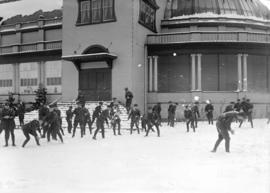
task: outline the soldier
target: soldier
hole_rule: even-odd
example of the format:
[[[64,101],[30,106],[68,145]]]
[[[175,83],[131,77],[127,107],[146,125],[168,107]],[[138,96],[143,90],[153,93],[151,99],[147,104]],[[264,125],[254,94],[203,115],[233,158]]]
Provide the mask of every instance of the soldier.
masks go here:
[[[230,104],[225,107],[224,113],[227,112],[233,111],[234,109],[235,102],[234,104],[234,102],[230,102]]]
[[[111,123],[113,130],[114,135],[116,135],[116,125],[118,128],[118,135],[121,135],[121,131],[120,133],[121,128],[121,124],[120,113],[119,109],[115,106],[112,107],[111,116]]]
[[[68,125],[68,129],[67,127],[68,130],[68,133],[71,133],[72,129],[72,121],[73,115],[72,110],[72,106],[69,106],[69,108],[66,112],[66,120]]]
[[[151,113],[151,108],[149,108],[149,111],[147,115],[147,129],[145,137],[147,137],[149,133],[150,130],[154,131],[153,128],[153,126],[155,126],[157,131],[157,136],[160,137],[159,122],[159,117],[157,113],[155,112],[157,111],[152,111]]]
[[[18,105],[17,113],[19,118],[20,126],[24,125],[24,121],[25,109],[25,104],[24,103],[20,101]]]
[[[82,104],[86,103],[85,102],[85,98],[81,90],[80,90],[76,99],[76,102]]]
[[[129,88],[125,88],[125,92],[126,106],[127,113],[129,113],[129,112],[131,108],[132,101],[133,97],[133,93],[132,92],[127,89]]]
[[[45,118],[46,118],[49,113],[49,108],[47,106],[46,107],[44,103],[41,103],[38,111],[38,118],[42,126],[43,134],[42,133],[42,138],[46,137],[45,136],[47,126],[45,129],[43,126],[44,125],[43,122]]]
[[[99,131],[100,130],[101,130],[102,136],[102,138],[105,138],[105,131],[104,124],[105,122],[108,123],[109,113],[108,107],[106,108],[100,112],[97,112],[100,114],[97,114],[96,126],[97,128],[94,133],[93,138],[95,140],[96,140],[96,136]]]
[[[253,128],[253,124],[252,113],[254,107],[252,103],[251,104],[250,99],[247,99],[243,98],[243,100],[241,104],[241,108],[245,114],[245,115],[248,119],[248,123],[249,122],[251,123],[251,127]],[[240,128],[243,122],[243,121],[244,120],[240,121],[239,128]]]
[[[136,126],[138,134],[140,134],[139,127],[139,122],[141,114],[137,104],[134,104],[134,107],[132,108],[130,113],[128,117],[128,120],[131,119],[130,132],[131,135],[133,130],[134,125]]]
[[[241,104],[240,99],[237,99],[237,101],[234,105],[234,110],[238,112],[240,112],[241,108]]]
[[[199,103],[197,100],[191,108],[192,113],[194,118],[194,125],[196,129],[198,126],[198,118],[200,118],[199,107],[198,108],[199,104]]]
[[[15,122],[14,120],[15,116],[15,111],[10,107],[8,103],[6,103],[2,111],[1,126],[2,130],[6,131],[5,132],[5,147],[9,146],[8,145],[9,136],[11,135],[12,142],[12,146],[16,146],[15,143],[15,134],[14,136]]]
[[[175,114],[178,103],[172,104],[172,103],[170,100],[169,103],[170,104],[168,110],[168,125],[172,127],[174,127],[175,121]]]
[[[161,109],[162,111],[161,107],[161,103],[158,103],[153,107],[152,111],[156,113],[158,116],[159,125],[161,126]]]
[[[84,125],[83,129],[84,127],[84,132],[83,132],[85,136],[85,132],[86,124],[88,124],[89,130],[91,135],[92,133],[92,127],[90,114],[89,110],[85,107],[85,104],[82,104],[83,118]]]
[[[234,132],[231,128],[231,124],[234,119],[242,120],[244,119],[244,115],[243,114],[236,111],[229,111],[231,112],[226,112],[221,114],[218,118],[216,124],[217,129],[218,133],[218,138],[216,142],[212,151],[210,152],[216,152],[217,149],[222,140],[225,139],[225,148],[227,153],[231,152],[230,151],[230,137],[229,133],[230,131],[233,135],[234,133]]]
[[[59,137],[62,143],[63,143],[63,139],[60,130],[60,124],[59,117],[55,111],[54,108],[56,106],[52,105],[49,109],[49,114],[45,117],[44,122],[44,127],[47,127],[47,138],[48,142],[50,141],[50,137],[52,134],[52,138],[55,140],[57,140],[57,136]]]
[[[206,101],[207,105],[205,106],[205,110],[206,116],[208,120],[209,125],[212,124],[213,126],[213,116],[214,106],[212,105],[210,100],[208,100]]]
[[[60,130],[63,136],[64,136],[64,132],[62,126],[62,121],[61,112],[58,107],[56,103],[54,106],[54,110],[58,116],[58,120],[60,124]]]
[[[102,109],[103,102],[99,102],[99,105],[95,107],[95,109],[92,116],[92,120],[91,124],[92,126],[95,120],[96,120],[100,113],[101,113]]]
[[[22,130],[24,135],[25,135],[26,138],[22,145],[22,147],[26,147],[25,146],[28,142],[30,139],[30,135],[34,136],[35,138],[35,140],[38,146],[40,145],[39,140],[39,136],[38,138],[37,131],[40,133],[41,136],[41,134],[40,125],[38,120],[34,120],[22,126]]]
[[[187,133],[188,131],[189,133],[189,125],[191,125],[191,127],[195,133],[194,118],[194,117],[192,112],[190,108],[189,109],[189,105],[186,105],[185,108],[184,112],[184,116],[186,120]]]
[[[72,137],[75,137],[76,129],[79,123],[81,131],[81,136],[82,138],[84,134],[84,130],[85,120],[84,113],[82,108],[82,104],[81,103],[77,103],[77,106],[73,112],[74,116],[75,114],[73,128],[73,133]]]

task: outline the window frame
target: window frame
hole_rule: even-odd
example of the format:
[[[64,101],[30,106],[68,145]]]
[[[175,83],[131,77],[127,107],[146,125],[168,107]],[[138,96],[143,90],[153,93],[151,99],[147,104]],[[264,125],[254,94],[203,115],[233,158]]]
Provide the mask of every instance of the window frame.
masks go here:
[[[151,31],[155,33],[157,32],[156,25],[156,12],[158,8],[158,7],[149,2],[150,1],[144,0],[140,0],[139,9],[139,16],[138,23],[145,27]],[[145,14],[145,12],[143,13],[142,7],[144,7],[144,12],[147,8],[147,5],[151,10],[148,12],[147,13],[148,15]],[[146,21],[146,20],[148,16],[150,21],[153,19],[153,24],[152,22],[153,27],[152,25],[151,27],[151,22],[149,26],[148,22],[147,24]],[[144,17],[144,21],[140,18]]]
[[[100,14],[100,20],[98,21],[93,21],[93,10],[92,6],[93,4],[92,0],[77,0],[78,4],[78,14],[76,24],[76,26],[90,25],[106,23],[112,22],[116,22],[115,5],[115,0],[111,0],[112,2],[112,9],[111,7],[112,13],[112,18],[110,19],[106,18],[105,20],[104,17],[104,1],[106,0],[100,0],[100,8],[99,6],[98,10]],[[81,16],[82,12],[82,8],[81,3],[82,2],[85,1],[89,2],[89,17],[90,17],[88,22],[82,22],[82,18]]]

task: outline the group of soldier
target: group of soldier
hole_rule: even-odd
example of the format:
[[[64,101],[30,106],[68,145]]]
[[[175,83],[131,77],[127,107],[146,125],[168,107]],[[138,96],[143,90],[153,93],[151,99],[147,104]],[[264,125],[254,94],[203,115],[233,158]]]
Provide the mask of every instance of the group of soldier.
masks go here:
[[[24,125],[24,119],[25,107],[23,103],[21,103],[15,108],[6,103],[2,111],[2,115],[0,133],[4,130],[5,132],[5,146],[8,146],[9,137],[11,136],[12,144],[15,147],[15,137],[14,133],[15,125],[14,117],[18,116],[23,133],[26,139],[23,143],[22,148],[26,145],[30,139],[30,135],[34,136],[37,145],[40,145],[39,138],[46,138],[49,143],[51,137],[55,140],[59,139],[63,144],[63,135],[65,135],[62,125],[61,111],[58,108],[56,103],[48,106],[41,103],[38,112],[38,120],[34,120]],[[74,110],[71,105],[66,112],[67,130],[68,133],[75,137],[78,125],[80,128],[80,136],[83,137],[86,135],[86,129],[88,125],[90,135],[93,134],[92,139],[96,140],[97,135],[100,131],[102,138],[105,138],[105,123],[108,128],[110,124],[114,135],[121,135],[121,127],[120,106],[121,102],[114,98],[110,104],[106,105],[101,102],[96,106],[91,116],[90,112],[85,106],[85,101],[83,96],[80,93],[76,101],[77,105]],[[145,132],[145,136],[148,136],[150,131],[154,132],[156,131],[158,137],[160,137],[161,115],[161,103],[157,103],[152,107],[148,107],[147,112],[142,114],[137,104],[132,105],[133,93],[126,88],[125,89],[125,95],[126,103],[124,104],[130,121],[130,134],[133,133],[134,127],[138,134],[141,132]],[[239,120],[240,124],[240,128],[246,116],[252,127],[253,127],[252,115],[253,105],[249,99],[243,98],[241,102],[239,98],[236,103],[232,102],[226,107],[224,112],[217,118],[217,123],[218,139],[214,147],[212,152],[215,152],[220,142],[225,138],[226,150],[229,153],[229,141],[230,139],[228,131],[232,131],[230,125],[232,121]],[[200,102],[196,101],[193,104],[183,105],[184,109],[184,116],[186,124],[186,131],[189,132],[190,126],[195,133],[198,126],[198,119],[200,118],[199,103]],[[169,101],[167,125],[171,127],[175,126],[176,111],[178,104]],[[204,110],[206,116],[209,124],[213,125],[213,117],[214,107],[210,100],[207,100]],[[93,126],[95,122],[95,131],[93,131]],[[270,120],[270,115],[269,117],[268,124]]]

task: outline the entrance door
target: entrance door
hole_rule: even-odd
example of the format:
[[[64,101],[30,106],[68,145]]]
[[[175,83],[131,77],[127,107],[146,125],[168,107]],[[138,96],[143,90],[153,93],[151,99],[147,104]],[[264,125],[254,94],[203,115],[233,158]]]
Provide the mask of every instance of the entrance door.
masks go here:
[[[85,100],[90,101],[106,101],[111,100],[111,69],[106,68],[103,68],[99,69],[89,69],[81,70],[79,73],[79,88],[85,96]]]

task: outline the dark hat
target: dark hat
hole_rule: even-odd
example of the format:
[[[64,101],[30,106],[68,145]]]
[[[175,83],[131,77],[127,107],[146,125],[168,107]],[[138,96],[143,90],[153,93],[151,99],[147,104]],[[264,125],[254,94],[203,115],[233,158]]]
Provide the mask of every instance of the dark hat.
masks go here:
[[[69,106],[69,108],[72,108],[72,106]]]
[[[237,99],[238,102],[240,102],[240,99]]]
[[[170,103],[172,103],[172,101],[167,102]]]
[[[230,104],[234,104],[236,103],[232,101],[231,103],[230,101]]]
[[[99,105],[103,105],[103,102],[101,101],[100,100]]]
[[[134,107],[137,107],[138,105],[139,104],[134,104]]]
[[[57,107],[57,103],[54,103],[48,106],[51,108],[53,108]]]
[[[196,100],[195,104],[199,104],[198,100],[197,102]]]

